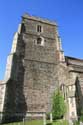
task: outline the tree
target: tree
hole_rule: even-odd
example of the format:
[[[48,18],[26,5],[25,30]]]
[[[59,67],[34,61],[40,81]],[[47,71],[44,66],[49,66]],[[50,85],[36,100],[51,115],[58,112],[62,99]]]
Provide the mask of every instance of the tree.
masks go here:
[[[79,120],[83,122],[83,108],[80,108],[80,119]]]
[[[54,92],[53,98],[52,109],[53,119],[56,119],[54,120],[59,119],[63,118],[63,117],[66,112],[66,105],[64,101],[64,98],[61,92],[59,90],[56,92]]]

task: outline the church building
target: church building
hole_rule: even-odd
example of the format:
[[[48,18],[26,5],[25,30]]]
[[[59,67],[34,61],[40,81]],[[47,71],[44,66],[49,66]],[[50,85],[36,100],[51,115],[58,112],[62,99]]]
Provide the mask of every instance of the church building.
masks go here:
[[[64,101],[66,102],[67,106],[67,110],[66,119],[78,119],[83,109],[83,60],[75,58],[69,56],[65,56],[62,47],[61,39],[58,32],[58,28],[56,22],[49,21],[49,20],[29,15],[30,14],[25,14],[22,16],[22,20],[18,27],[18,31],[14,34],[12,47],[10,52],[7,58],[7,61],[5,75],[3,81],[0,81],[0,120],[5,122],[12,121],[20,120],[24,118],[29,118],[27,117],[33,116],[39,119],[40,118],[42,117],[44,113],[46,113],[51,112],[52,106],[52,97],[54,92],[59,88],[62,92],[64,97]]]

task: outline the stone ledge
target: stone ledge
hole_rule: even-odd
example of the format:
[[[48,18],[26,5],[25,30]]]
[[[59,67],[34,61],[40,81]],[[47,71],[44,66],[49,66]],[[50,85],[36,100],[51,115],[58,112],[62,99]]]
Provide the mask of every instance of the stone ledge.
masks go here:
[[[32,20],[37,21],[48,24],[57,26],[57,24],[55,22],[47,20],[48,19],[39,18],[41,17],[32,16],[26,13],[21,17],[23,18]]]

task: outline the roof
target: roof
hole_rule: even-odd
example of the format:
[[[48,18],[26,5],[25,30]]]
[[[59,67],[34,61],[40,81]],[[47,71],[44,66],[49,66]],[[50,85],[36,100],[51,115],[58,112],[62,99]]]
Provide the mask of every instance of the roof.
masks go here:
[[[83,66],[83,59],[76,58],[67,56],[65,56],[66,62],[68,65],[72,65]]]
[[[75,58],[76,57],[65,56],[65,58],[75,60],[83,62],[83,59]]]
[[[83,60],[81,59],[76,58],[72,57],[70,57],[66,56],[65,58],[67,65],[71,67],[70,70],[71,71],[76,72],[83,73]]]
[[[48,24],[57,26],[56,22],[55,21],[51,21],[47,19],[34,16],[29,15],[29,14],[26,13],[21,17],[24,18],[32,20],[41,22],[46,23]]]
[[[3,80],[0,80],[0,84],[2,81]]]
[[[2,80],[0,80],[0,85],[4,85],[6,83]]]
[[[0,80],[0,84],[2,84],[2,82],[4,81]]]

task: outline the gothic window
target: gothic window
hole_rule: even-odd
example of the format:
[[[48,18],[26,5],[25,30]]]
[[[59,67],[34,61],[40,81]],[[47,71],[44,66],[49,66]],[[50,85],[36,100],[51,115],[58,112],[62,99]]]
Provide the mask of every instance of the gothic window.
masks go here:
[[[41,25],[37,25],[37,32],[42,32],[42,26]]]

